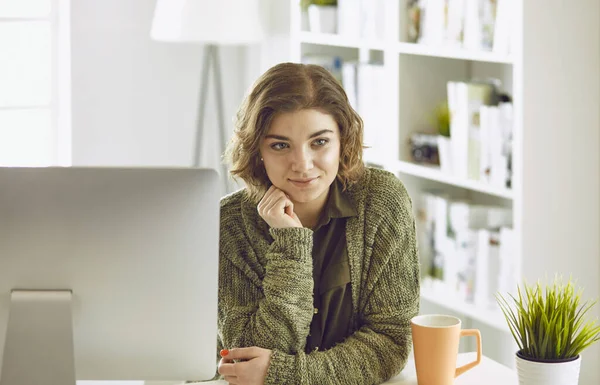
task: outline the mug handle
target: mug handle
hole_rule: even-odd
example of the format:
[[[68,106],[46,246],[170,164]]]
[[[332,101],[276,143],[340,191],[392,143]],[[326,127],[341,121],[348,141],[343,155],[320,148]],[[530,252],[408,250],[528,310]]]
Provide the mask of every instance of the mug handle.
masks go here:
[[[482,352],[481,335],[479,330],[475,329],[465,329],[460,331],[460,337],[467,336],[475,336],[477,343],[477,357],[475,361],[469,363],[457,368],[455,374],[455,378],[459,376],[465,372],[480,364],[481,360]]]

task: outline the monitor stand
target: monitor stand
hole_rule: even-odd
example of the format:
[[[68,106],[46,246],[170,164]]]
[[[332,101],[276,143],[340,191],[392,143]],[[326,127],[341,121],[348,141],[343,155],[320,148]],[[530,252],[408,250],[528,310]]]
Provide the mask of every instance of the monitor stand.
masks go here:
[[[71,304],[72,294],[70,290],[13,290],[11,294],[11,303],[5,342],[0,385],[76,385],[74,361],[74,353]]]

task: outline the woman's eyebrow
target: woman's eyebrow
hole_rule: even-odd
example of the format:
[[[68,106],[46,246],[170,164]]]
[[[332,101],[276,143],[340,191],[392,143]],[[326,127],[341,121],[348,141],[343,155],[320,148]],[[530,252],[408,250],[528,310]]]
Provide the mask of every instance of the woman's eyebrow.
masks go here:
[[[265,135],[265,139],[275,139],[280,140],[287,141],[291,140],[289,138],[284,136],[271,134]],[[328,129],[324,129],[319,131],[312,134],[307,138],[313,138],[319,136],[326,133],[333,133],[333,131]]]

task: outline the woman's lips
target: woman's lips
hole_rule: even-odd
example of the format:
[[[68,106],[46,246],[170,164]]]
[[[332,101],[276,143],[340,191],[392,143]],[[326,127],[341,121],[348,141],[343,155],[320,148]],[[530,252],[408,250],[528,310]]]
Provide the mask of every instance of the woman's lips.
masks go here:
[[[303,179],[289,179],[290,182],[296,186],[301,187],[306,187],[311,185],[319,178],[317,177],[313,178]]]

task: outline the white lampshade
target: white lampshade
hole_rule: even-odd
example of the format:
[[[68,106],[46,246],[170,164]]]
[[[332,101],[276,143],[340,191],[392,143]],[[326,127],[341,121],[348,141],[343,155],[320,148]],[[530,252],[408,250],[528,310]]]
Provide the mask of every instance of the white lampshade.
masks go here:
[[[151,31],[151,36],[154,40],[176,42],[201,42],[209,44],[246,44],[260,41],[263,36],[263,32],[260,7],[260,0],[157,0]]]

